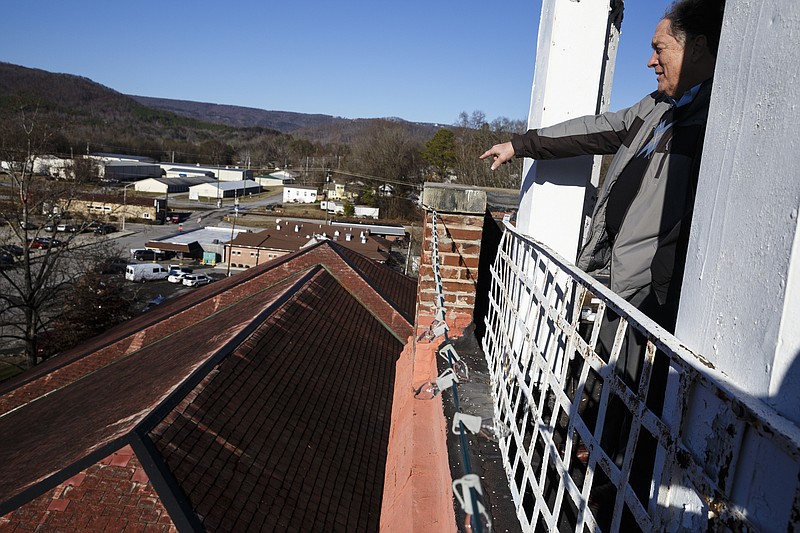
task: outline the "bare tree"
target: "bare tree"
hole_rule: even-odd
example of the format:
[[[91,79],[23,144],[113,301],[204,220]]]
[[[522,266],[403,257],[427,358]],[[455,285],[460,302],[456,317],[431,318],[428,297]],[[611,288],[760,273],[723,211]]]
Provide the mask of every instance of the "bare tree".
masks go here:
[[[522,166],[522,159],[514,160],[494,171],[490,171],[490,165],[483,161],[479,160],[479,156],[492,145],[509,140],[512,133],[520,133],[525,130],[525,122],[520,120],[513,121],[503,117],[497,119],[488,124],[485,120],[485,115],[479,111],[475,111],[470,115],[462,111],[456,126],[457,141],[455,170],[459,183],[470,185],[487,186],[505,188],[519,188],[521,182]]]
[[[348,162],[348,167],[358,172],[370,175],[384,177],[390,180],[397,180],[412,183],[418,183],[424,163],[421,156],[421,143],[415,140],[404,124],[388,121],[380,121],[370,126],[365,136],[353,148],[353,153]]]
[[[59,130],[46,119],[41,119],[37,112],[23,107],[18,109],[16,120],[3,122],[0,126],[0,156],[6,176],[2,184],[0,219],[6,224],[1,229],[4,252],[16,259],[0,271],[0,336],[7,345],[9,341],[23,344],[28,366],[38,363],[37,344],[41,333],[48,330],[52,321],[58,316],[59,303],[69,294],[73,283],[97,261],[97,243],[81,246],[76,238],[86,226],[86,222],[71,224],[72,231],[54,232],[68,219],[71,202],[79,188],[81,176],[76,172],[73,180],[57,181],[35,173],[37,159],[48,153],[50,141]]]

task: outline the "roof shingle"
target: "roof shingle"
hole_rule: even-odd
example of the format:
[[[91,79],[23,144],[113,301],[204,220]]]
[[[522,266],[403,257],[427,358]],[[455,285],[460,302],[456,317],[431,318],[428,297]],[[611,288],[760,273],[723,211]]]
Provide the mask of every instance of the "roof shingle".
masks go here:
[[[144,503],[151,508],[157,500],[168,516],[174,523],[200,523],[213,530],[248,530],[266,524],[297,530],[337,528],[374,531],[378,526],[396,360],[411,331],[412,306],[389,287],[408,285],[402,276],[380,272],[381,267],[327,241],[195,291],[56,358],[9,384],[0,398],[0,511],[6,524],[20,523],[40,498],[49,499],[48,508],[68,528],[80,525],[61,511],[89,503],[64,502],[64,479],[89,471],[104,458],[130,444],[139,458],[116,457],[108,464],[114,477],[104,483],[128,488],[151,478],[157,495]],[[123,470],[136,459],[147,472],[137,474]],[[142,502],[130,503],[146,515]]]

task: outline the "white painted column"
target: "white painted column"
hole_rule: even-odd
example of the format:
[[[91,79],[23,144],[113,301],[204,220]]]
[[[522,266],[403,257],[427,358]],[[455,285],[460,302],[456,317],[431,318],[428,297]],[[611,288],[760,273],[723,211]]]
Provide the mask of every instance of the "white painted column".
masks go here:
[[[572,0],[543,0],[539,29],[537,53],[528,122],[529,129],[550,125],[572,118],[607,111],[619,30],[609,23],[611,0],[596,0],[580,2]],[[590,181],[596,185],[599,171],[599,157],[583,156],[559,161],[525,161],[517,225],[520,230],[547,244],[569,260],[576,260],[586,214],[584,204],[586,188]]]
[[[800,4],[783,0],[728,0],[708,123],[677,326],[675,336],[729,377],[733,387],[765,402],[764,415],[791,434],[800,424],[800,235],[797,218],[800,207],[800,81],[795,60],[800,42]],[[695,456],[706,458],[708,471],[724,482],[726,493],[760,531],[785,531],[796,527],[800,496],[800,466],[794,453],[774,444],[769,433],[745,432],[716,397],[693,396],[687,408],[682,436]],[[681,494],[677,484],[671,510],[684,512],[683,525],[689,530],[705,529],[705,513],[690,512],[704,504]]]
[[[797,228],[800,202],[800,76],[794,62],[800,40],[800,6],[797,2],[729,0],[714,86],[694,216],[676,336],[713,363],[747,391],[765,401],[800,426],[800,316],[800,235]]]

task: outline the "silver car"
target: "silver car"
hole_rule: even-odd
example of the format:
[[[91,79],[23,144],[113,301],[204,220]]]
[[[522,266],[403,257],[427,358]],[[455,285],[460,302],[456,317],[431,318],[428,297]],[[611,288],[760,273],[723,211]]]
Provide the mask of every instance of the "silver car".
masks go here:
[[[183,276],[182,281],[183,285],[194,287],[204,285],[210,283],[214,281],[214,279],[204,274],[187,274]]]

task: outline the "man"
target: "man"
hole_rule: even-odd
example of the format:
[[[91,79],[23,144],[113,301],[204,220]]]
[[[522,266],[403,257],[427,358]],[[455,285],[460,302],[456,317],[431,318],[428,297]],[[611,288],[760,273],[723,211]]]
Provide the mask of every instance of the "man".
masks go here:
[[[509,142],[496,145],[481,155],[481,159],[492,158],[492,171],[514,157],[550,159],[589,154],[615,154],[596,202],[590,235],[578,258],[577,265],[588,272],[609,271],[611,288],[668,330],[673,331],[676,319],[690,224],[725,0],[679,0],[673,3],[657,26],[652,41],[653,52],[648,62],[657,77],[657,90],[628,109],[575,119],[515,136]],[[644,340],[632,332],[618,366],[626,382],[636,391],[641,366],[640,347]],[[618,317],[611,314],[601,333],[600,352],[610,350]]]

